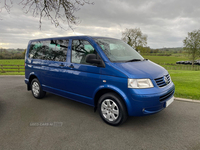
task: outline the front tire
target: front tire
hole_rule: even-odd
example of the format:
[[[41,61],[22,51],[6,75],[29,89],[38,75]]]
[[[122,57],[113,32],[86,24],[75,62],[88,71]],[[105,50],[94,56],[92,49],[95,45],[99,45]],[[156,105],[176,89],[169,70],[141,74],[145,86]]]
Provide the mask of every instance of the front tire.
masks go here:
[[[41,85],[38,79],[36,78],[34,79],[33,79],[31,83],[31,87],[32,93],[35,98],[39,99],[43,98],[46,94],[47,93],[43,91],[41,87]]]
[[[128,116],[127,112],[126,107],[122,99],[117,94],[110,92],[112,93],[107,93],[101,96],[98,102],[98,109],[100,116],[103,120],[105,122],[110,125],[115,126],[117,126],[125,122]]]

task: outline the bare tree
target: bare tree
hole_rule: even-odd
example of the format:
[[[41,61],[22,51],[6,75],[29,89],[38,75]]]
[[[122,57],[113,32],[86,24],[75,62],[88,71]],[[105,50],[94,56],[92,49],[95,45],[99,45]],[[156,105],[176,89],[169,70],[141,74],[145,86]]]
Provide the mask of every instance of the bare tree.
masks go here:
[[[194,68],[194,64],[195,58],[196,60],[199,56],[200,58],[200,30],[195,30],[192,32],[188,32],[188,37],[187,37],[183,40],[184,46],[184,48],[188,54],[189,57],[192,61],[192,65]]]
[[[128,29],[127,27],[123,33],[122,31],[122,40],[128,44],[132,47],[136,49],[138,52],[138,48],[141,47],[146,46],[147,44],[147,35],[145,35],[141,32],[140,28]]]
[[[51,22],[51,23],[55,25],[55,27],[59,27],[64,28],[60,25],[60,21],[65,23],[66,21],[71,29],[72,29],[72,25],[75,25],[79,23],[79,22],[78,18],[74,15],[74,12],[79,10],[80,8],[80,6],[82,6],[86,4],[94,4],[90,2],[85,0],[21,0],[19,4],[20,5],[21,5],[26,14],[31,13],[32,13],[33,17],[39,17],[39,27],[41,30],[42,23],[42,19],[44,18],[48,18]],[[1,7],[0,6],[0,11],[1,13],[2,9],[6,9],[9,14],[9,12],[13,5],[13,0],[4,0],[3,5],[5,6]]]

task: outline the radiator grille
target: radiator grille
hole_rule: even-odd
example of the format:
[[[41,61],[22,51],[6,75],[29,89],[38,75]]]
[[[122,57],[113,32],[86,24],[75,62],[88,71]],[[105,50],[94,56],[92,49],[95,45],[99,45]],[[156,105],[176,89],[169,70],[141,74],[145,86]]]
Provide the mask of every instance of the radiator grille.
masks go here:
[[[157,84],[159,87],[163,87],[167,85],[171,82],[171,79],[169,74],[168,74],[162,77],[158,78],[155,79],[155,80]]]
[[[171,91],[166,94],[162,96],[160,96],[160,101],[163,101],[167,99],[173,95],[174,94],[174,90]]]

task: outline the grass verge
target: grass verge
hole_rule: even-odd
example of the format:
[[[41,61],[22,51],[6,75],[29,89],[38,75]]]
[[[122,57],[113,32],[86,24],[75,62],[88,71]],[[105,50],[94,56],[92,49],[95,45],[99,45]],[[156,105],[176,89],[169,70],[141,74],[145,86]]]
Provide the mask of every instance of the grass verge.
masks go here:
[[[200,77],[200,71],[193,71],[175,70],[168,70],[169,74],[170,73],[173,83],[174,81],[175,87],[175,97],[185,98],[192,99],[200,100],[200,96],[199,92],[200,82],[199,83]]]
[[[25,72],[11,72],[1,73],[0,71],[0,75],[25,75]]]

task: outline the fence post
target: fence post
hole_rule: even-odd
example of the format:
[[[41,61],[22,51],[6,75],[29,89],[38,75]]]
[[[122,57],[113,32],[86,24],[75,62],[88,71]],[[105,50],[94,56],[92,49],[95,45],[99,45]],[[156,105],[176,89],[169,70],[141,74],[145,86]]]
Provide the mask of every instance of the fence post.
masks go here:
[[[1,71],[3,74],[3,65],[1,63]]]

